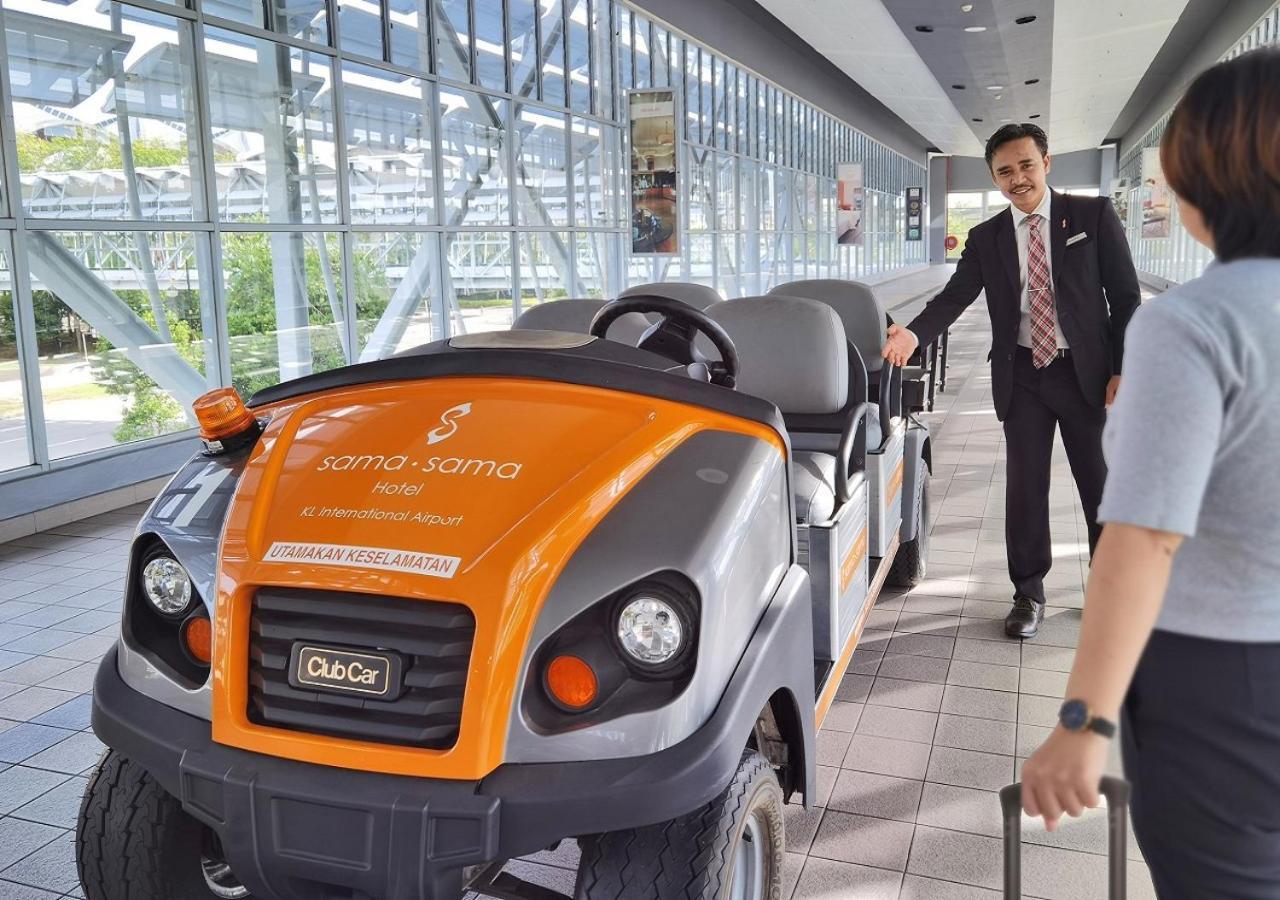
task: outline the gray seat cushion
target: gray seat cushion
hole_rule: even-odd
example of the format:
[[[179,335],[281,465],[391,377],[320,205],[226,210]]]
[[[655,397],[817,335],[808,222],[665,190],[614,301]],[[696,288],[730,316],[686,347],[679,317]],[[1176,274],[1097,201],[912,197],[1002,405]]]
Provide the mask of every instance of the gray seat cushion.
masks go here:
[[[771,401],[785,414],[827,414],[841,411],[849,397],[848,345],[843,336],[838,315],[827,305],[801,298],[771,295],[733,299],[716,304],[705,312],[726,331],[734,343],[739,359],[737,390]],[[714,359],[716,353],[705,336],[697,346]]]
[[[835,488],[837,465],[836,457],[830,454],[810,451],[794,451],[793,456],[793,475],[792,486],[795,503],[797,522],[803,524],[815,524],[828,521],[835,512],[836,504]]]
[[[512,330],[544,330],[589,333],[592,320],[607,301],[592,299],[566,299],[546,302],[526,308],[513,323]],[[610,327],[607,334],[609,340],[636,345],[650,324],[644,316],[638,313],[630,313],[615,321]]]
[[[884,364],[881,354],[887,331],[887,318],[885,310],[870,287],[858,282],[836,279],[809,279],[780,284],[771,289],[769,293],[806,298],[826,304],[837,312],[850,342],[857,348],[869,373],[878,373]]]
[[[700,310],[704,310],[723,301],[720,294],[712,288],[701,284],[681,282],[658,282],[634,286],[625,290],[619,295],[619,299],[642,295],[664,297],[684,302]]]

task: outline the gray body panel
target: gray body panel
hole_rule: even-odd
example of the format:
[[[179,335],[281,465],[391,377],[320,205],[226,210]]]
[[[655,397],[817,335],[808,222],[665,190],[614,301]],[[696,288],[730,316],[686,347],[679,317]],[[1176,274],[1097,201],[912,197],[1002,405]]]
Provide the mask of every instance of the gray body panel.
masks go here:
[[[138,524],[137,535],[153,534],[163,540],[190,575],[194,586],[212,617],[215,592],[218,547],[228,507],[241,475],[246,456],[239,454],[230,458],[196,456],[178,471],[153,502]],[[207,720],[211,719],[211,685],[208,681],[196,691],[184,687],[153,664],[139,647],[133,646],[126,633],[122,633],[118,662],[121,678],[134,690],[172,707]]]
[[[804,573],[792,564],[792,523],[785,461],[775,447],[745,435],[704,431],[687,440],[634,487],[585,541],[565,567],[543,605],[522,662],[520,684],[525,684],[531,661],[547,638],[589,606],[649,574],[676,569],[695,583],[702,601],[695,675],[683,694],[667,706],[561,734],[545,735],[533,730],[523,716],[518,691],[510,717],[506,761],[520,763],[614,758],[655,753],[687,738],[710,718],[760,620],[789,570]]]

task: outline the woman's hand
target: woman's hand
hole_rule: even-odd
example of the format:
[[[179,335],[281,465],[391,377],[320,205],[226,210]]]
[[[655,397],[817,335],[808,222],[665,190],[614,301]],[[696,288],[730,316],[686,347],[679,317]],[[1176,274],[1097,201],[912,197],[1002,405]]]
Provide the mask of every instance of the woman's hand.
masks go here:
[[[1080,816],[1086,808],[1099,806],[1099,787],[1107,756],[1107,739],[1093,732],[1072,732],[1059,726],[1025,764],[1022,773],[1022,802],[1024,810],[1031,816],[1043,816],[1047,830],[1054,831],[1064,812],[1074,817]]]

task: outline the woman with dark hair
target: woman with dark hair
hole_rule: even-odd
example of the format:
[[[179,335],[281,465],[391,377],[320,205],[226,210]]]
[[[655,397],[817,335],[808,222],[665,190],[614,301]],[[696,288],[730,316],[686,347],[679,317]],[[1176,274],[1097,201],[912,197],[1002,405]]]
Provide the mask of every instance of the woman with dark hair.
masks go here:
[[[1095,806],[1109,738],[1119,717],[1125,773],[1134,786],[1131,805],[1135,832],[1161,898],[1280,898],[1280,451],[1280,49],[1265,48],[1217,65],[1196,78],[1170,118],[1161,146],[1161,161],[1187,231],[1217,257],[1200,277],[1167,291],[1137,311],[1128,330],[1124,377],[1103,438],[1110,470],[1098,519],[1106,523],[1088,580],[1081,637],[1058,727],[1023,767],[1023,806],[1053,829],[1061,816]]]

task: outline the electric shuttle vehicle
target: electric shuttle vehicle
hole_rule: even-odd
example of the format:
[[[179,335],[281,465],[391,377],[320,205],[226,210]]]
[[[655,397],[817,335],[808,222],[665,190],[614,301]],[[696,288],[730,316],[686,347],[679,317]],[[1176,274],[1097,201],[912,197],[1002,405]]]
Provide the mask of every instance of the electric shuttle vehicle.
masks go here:
[[[562,898],[503,869],[506,862],[575,839],[582,850],[573,896],[587,900],[773,898],[781,885],[784,801],[816,795],[815,735],[851,658],[864,620],[886,578],[909,584],[923,575],[929,435],[902,405],[902,372],[876,364],[886,316],[867,289],[849,282],[798,282],[761,297],[700,302],[696,286],[644,286],[615,301],[562,301],[528,313],[508,332],[455,337],[397,355],[280,384],[243,401],[225,388],[196,402],[205,448],[179,471],[142,518],[131,551],[120,641],[102,662],[94,689],[93,728],[109,748],[87,786],[76,835],[79,871],[88,900],[251,898],[279,900],[456,900],[468,891],[500,898]]]

